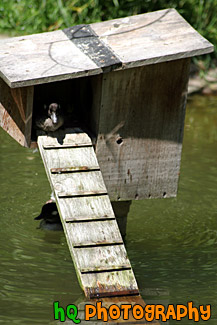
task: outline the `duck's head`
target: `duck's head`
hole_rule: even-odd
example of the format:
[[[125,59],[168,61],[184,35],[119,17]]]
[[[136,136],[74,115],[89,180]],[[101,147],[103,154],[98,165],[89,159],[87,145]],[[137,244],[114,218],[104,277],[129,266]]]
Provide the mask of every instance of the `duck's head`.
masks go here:
[[[60,113],[61,108],[59,104],[55,103],[51,103],[48,107],[48,115],[51,119],[54,124],[57,124],[58,122],[58,117]],[[44,107],[47,109],[47,106]]]
[[[63,230],[62,223],[61,223],[59,214],[57,208],[56,203],[51,201],[52,202],[48,201],[42,208],[40,215],[33,219],[37,220],[41,220],[39,227],[39,228],[47,230],[55,230],[53,231],[59,230]]]
[[[40,215],[34,218],[34,220],[40,220],[44,219],[47,223],[61,223],[59,214],[57,208],[56,203],[54,202],[50,202],[43,205]]]

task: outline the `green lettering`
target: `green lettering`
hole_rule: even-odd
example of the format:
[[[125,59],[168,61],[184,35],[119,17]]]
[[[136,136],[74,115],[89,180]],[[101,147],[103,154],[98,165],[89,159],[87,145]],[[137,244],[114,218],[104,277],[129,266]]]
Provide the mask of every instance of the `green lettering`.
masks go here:
[[[73,321],[74,323],[78,324],[82,321],[80,319],[76,319],[78,312],[78,308],[74,305],[68,305],[66,309],[67,317]],[[70,311],[73,310],[73,312]]]
[[[59,307],[59,301],[57,301],[53,303],[54,311],[54,319],[56,320],[61,320],[59,321],[61,322],[65,322],[65,312],[63,307]],[[59,318],[59,313],[60,315],[60,319]]]

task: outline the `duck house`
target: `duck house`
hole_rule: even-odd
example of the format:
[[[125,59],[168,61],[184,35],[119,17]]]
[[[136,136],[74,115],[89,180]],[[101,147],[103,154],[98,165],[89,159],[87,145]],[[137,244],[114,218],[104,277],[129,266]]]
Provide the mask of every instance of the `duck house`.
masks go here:
[[[191,57],[212,52],[214,47],[192,28],[173,8],[155,12],[86,25],[80,25],[57,31],[13,38],[0,41],[0,123],[3,129],[23,146],[30,147],[37,141],[51,186],[54,192],[63,225],[73,260],[82,286],[87,296],[94,297],[138,294],[138,288],[117,225],[110,201],[114,202],[112,207],[120,213],[129,209],[129,201],[137,199],[175,197],[177,192],[181,155],[190,61]],[[58,131],[37,137],[35,121],[44,103],[59,103],[65,115],[65,123]]]

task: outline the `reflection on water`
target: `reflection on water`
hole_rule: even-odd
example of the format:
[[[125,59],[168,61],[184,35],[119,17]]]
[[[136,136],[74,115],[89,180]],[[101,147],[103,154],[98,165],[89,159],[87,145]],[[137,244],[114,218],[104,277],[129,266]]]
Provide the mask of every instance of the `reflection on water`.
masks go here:
[[[211,97],[207,98],[198,96],[188,102],[183,149],[181,171],[178,196],[174,199],[168,199],[136,201],[132,204],[128,222],[126,245],[143,298],[148,302],[156,302],[185,304],[192,299],[196,305],[203,304],[212,304],[213,319],[207,323],[216,325],[217,311],[217,185],[217,97]],[[59,300],[61,307],[71,303],[78,303],[83,301],[84,297],[78,283],[71,259],[63,233],[44,231],[37,228],[38,222],[33,220],[40,212],[41,206],[49,198],[50,190],[39,153],[21,147],[0,129],[0,196],[0,247],[1,251],[0,262],[0,323],[7,324],[48,324],[52,319],[52,302]],[[189,324],[185,319],[182,324]],[[170,324],[176,323],[170,320]]]

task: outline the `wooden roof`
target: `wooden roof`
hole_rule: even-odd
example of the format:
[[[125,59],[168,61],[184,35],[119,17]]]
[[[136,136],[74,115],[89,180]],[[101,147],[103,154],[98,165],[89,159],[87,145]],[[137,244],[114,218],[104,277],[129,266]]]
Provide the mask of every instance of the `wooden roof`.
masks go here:
[[[38,84],[96,74],[113,70],[123,69],[162,62],[204,54],[213,51],[213,46],[199,34],[179,15],[175,9],[168,9],[159,11],[87,25],[79,25],[69,28],[52,32],[31,35],[0,40],[0,75],[11,88]]]

